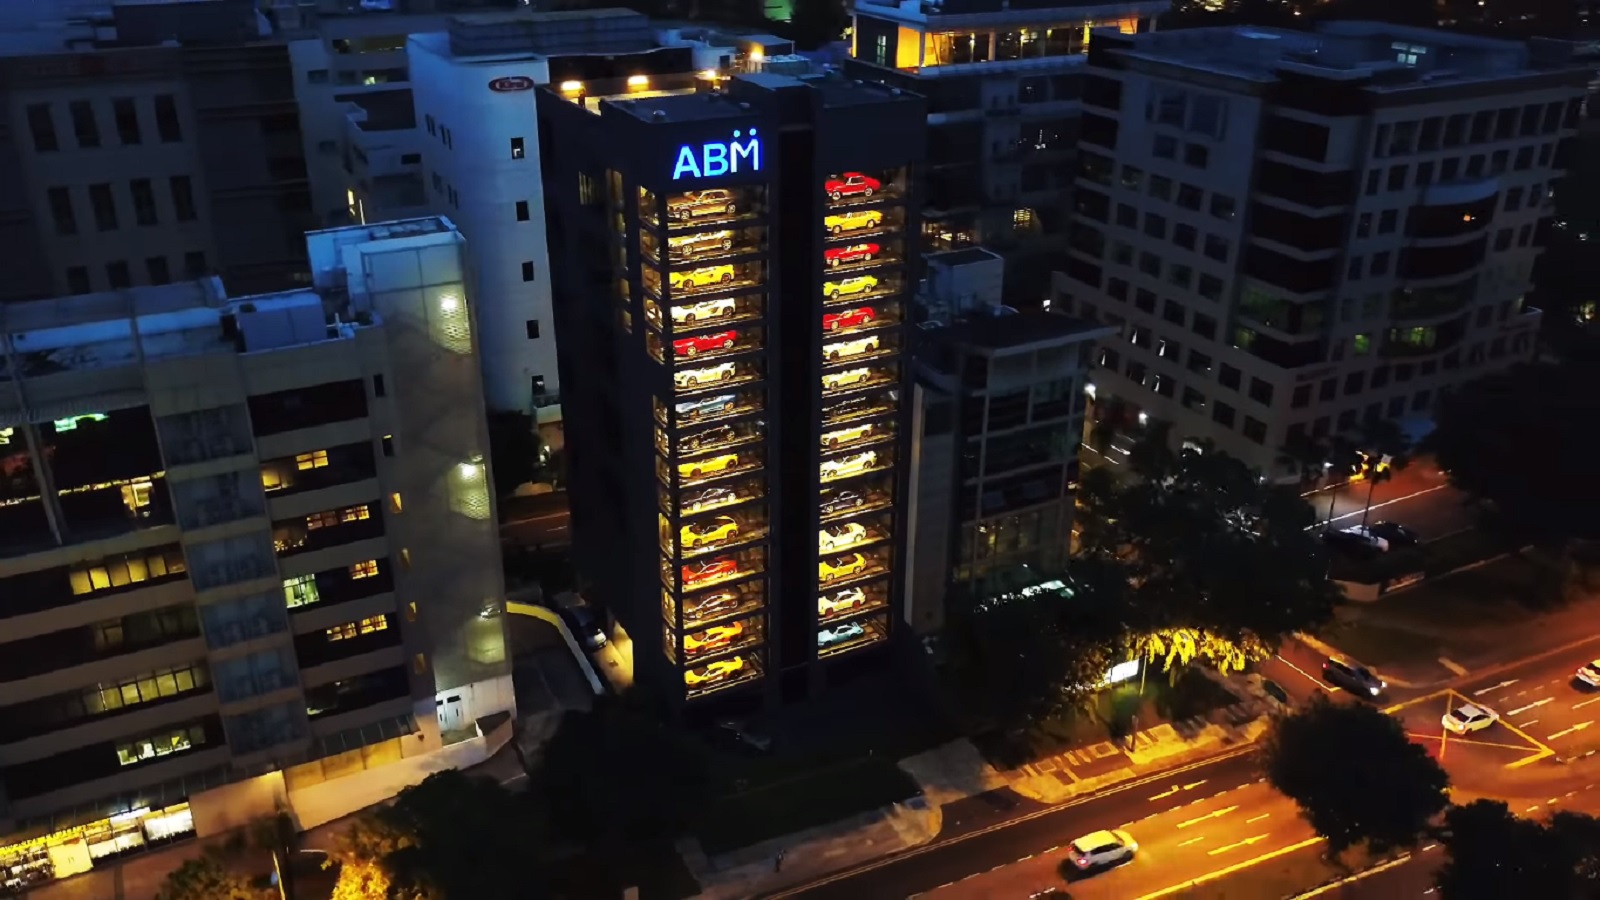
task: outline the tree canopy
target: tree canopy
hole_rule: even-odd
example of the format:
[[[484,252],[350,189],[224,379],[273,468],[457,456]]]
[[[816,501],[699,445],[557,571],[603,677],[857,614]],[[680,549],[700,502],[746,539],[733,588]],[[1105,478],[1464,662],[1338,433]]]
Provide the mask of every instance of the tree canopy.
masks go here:
[[[1425,443],[1455,486],[1492,504],[1494,514],[1503,523],[1530,540],[1553,542],[1600,536],[1591,510],[1600,504],[1600,472],[1592,464],[1596,433],[1591,425],[1600,415],[1600,362],[1528,363],[1487,375],[1442,397],[1435,410],[1435,430]]]
[[[248,879],[231,871],[220,860],[208,855],[186,861],[167,876],[156,895],[156,900],[259,900],[263,893],[253,888]]]
[[[1435,885],[1444,900],[1497,900],[1508,897],[1588,898],[1600,896],[1600,820],[1576,813],[1560,812],[1544,822],[1516,817],[1502,801],[1481,800],[1448,810],[1442,843],[1449,855],[1435,875]]]
[[[1401,722],[1366,704],[1336,704],[1321,696],[1310,705],[1277,720],[1263,747],[1266,776],[1273,787],[1296,802],[1315,831],[1326,838],[1334,854],[1363,842],[1379,852],[1413,843],[1448,804],[1449,776],[1422,746],[1408,740]]]
[[[528,878],[528,817],[519,798],[492,780],[446,769],[401,792],[392,803],[360,814],[341,838],[333,856],[342,866],[332,900],[453,900],[464,897],[511,900],[540,896],[536,882]]]
[[[1341,594],[1326,578],[1325,552],[1310,529],[1316,514],[1293,487],[1266,484],[1247,464],[1209,445],[1173,451],[1165,426],[1152,429],[1133,446],[1126,460],[1130,476],[1117,481],[1105,467],[1091,470],[1080,483],[1078,519],[1083,559],[1114,560],[1127,573],[1129,627],[1142,634],[1188,630],[1207,639],[1273,646],[1288,633],[1316,628],[1329,620]]]
[[[1119,573],[1093,561],[1074,566],[1074,584],[1065,590],[986,598],[959,598],[952,605],[947,634],[948,663],[943,669],[945,690],[968,715],[974,727],[1015,739],[1052,716],[1070,711],[1088,699],[1113,665],[1128,658],[1123,606],[1124,585]]]
[[[492,476],[497,497],[509,496],[521,485],[534,480],[539,470],[542,444],[531,416],[525,413],[496,411],[489,414],[488,423]]]

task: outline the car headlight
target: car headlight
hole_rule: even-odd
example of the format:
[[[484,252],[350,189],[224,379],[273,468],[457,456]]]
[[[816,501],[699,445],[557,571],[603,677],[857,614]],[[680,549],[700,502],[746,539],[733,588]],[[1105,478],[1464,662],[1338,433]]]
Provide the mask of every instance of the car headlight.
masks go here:
[[[1377,687],[1369,688],[1371,695],[1375,696],[1379,694],[1381,688]]]

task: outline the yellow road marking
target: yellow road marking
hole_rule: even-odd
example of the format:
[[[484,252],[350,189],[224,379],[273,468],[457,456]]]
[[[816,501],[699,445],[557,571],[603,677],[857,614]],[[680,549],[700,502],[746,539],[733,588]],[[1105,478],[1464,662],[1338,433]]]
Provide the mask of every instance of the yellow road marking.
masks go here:
[[[1402,709],[1456,694],[1452,689],[1445,689],[1393,705],[1384,709],[1385,713],[1392,714]]]
[[[1323,837],[1314,837],[1302,841],[1214,871],[1172,886],[1140,896],[1137,900],[1152,900],[1173,895],[1246,869],[1324,842]]]
[[[1242,847],[1249,846],[1267,839],[1267,835],[1263,834],[1250,837],[1234,843],[1209,851],[1208,855],[1216,855]]]
[[[1506,764],[1505,768],[1510,769],[1516,769],[1555,755],[1553,750],[1546,749],[1521,760]]]
[[[1385,862],[1326,885],[1314,889],[1305,893],[1294,895],[1293,900],[1305,900],[1340,888],[1364,878],[1389,870],[1410,861],[1412,857],[1407,853],[1395,859]]]
[[[1180,843],[1178,846],[1181,847],[1188,846],[1204,840],[1205,836],[1198,836]]]
[[[1173,795],[1179,793],[1180,788],[1175,785],[1168,790],[1148,798],[1151,802],[1165,798]]]

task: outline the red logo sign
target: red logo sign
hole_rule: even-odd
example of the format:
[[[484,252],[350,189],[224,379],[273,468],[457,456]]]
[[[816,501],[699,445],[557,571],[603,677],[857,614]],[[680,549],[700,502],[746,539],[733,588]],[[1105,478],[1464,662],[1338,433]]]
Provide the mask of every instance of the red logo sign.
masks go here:
[[[490,90],[497,92],[517,92],[530,90],[535,87],[534,81],[530,78],[523,76],[507,76],[494,79],[488,83]]]

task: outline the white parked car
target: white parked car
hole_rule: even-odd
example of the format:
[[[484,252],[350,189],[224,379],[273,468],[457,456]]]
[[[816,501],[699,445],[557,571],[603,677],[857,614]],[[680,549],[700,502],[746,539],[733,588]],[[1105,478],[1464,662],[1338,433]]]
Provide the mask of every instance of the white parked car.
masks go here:
[[[674,381],[677,388],[683,390],[730,380],[736,375],[735,365],[731,362],[725,362],[716,365],[693,369],[681,370],[674,373]]]
[[[881,347],[878,336],[872,335],[865,337],[828,344],[824,346],[824,357],[830,361],[836,361],[877,352]]]
[[[875,467],[879,461],[877,451],[867,450],[823,462],[820,467],[820,478],[825,481],[841,478],[867,471]]]
[[[733,394],[725,394],[676,404],[675,408],[678,416],[691,420],[706,416],[723,414],[733,411],[736,405],[737,397]]]
[[[731,317],[737,313],[737,303],[731,298],[711,299],[681,306],[675,306],[670,310],[674,324],[679,325],[691,324],[698,321]]]
[[[1122,863],[1133,859],[1138,849],[1137,843],[1127,832],[1120,830],[1100,830],[1076,839],[1068,847],[1068,857],[1076,868],[1081,871]]]
[[[864,526],[858,523],[851,522],[828,526],[819,531],[819,552],[826,552],[844,548],[864,541],[867,537],[867,532]]]
[[[866,368],[858,368],[839,372],[829,373],[822,376],[822,382],[824,390],[837,390],[867,382],[871,376],[871,370]]]
[[[1498,714],[1489,708],[1473,704],[1465,704],[1450,711],[1442,717],[1441,724],[1446,730],[1459,734],[1465,734],[1490,727],[1499,719]]]
[[[861,607],[865,607],[867,600],[864,591],[859,588],[847,588],[818,598],[818,617],[827,617]]]

